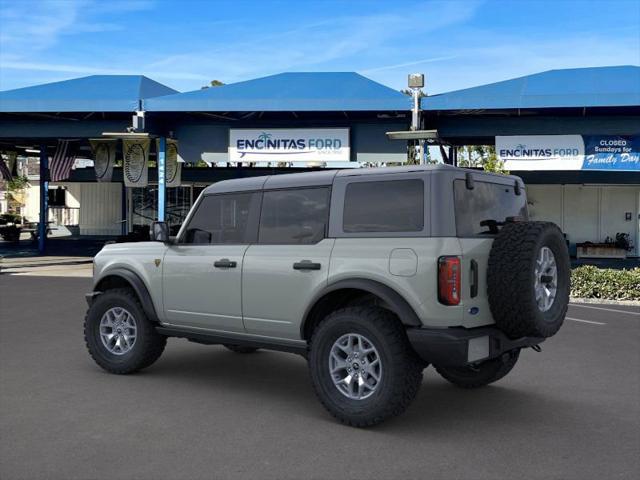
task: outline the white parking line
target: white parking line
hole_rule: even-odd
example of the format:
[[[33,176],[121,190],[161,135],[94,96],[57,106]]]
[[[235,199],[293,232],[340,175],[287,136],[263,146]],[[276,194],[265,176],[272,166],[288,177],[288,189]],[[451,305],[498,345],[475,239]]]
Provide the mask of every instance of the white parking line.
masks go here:
[[[620,313],[632,315],[640,316],[640,312],[636,312],[624,310],[607,308],[601,307],[597,307],[589,305],[583,304],[574,303],[570,303],[570,306],[600,310]]]
[[[606,325],[606,323],[593,321],[588,320],[576,319],[578,318],[565,317],[566,320],[569,320],[577,322],[592,324],[597,325]]]

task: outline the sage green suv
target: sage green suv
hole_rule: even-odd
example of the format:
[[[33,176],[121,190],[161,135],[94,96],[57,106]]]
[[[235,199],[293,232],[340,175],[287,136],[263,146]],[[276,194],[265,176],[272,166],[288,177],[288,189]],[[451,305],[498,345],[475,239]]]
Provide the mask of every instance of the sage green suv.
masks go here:
[[[213,184],[202,192],[175,238],[170,238],[164,222],[152,226],[152,242],[108,244],[94,259],[94,289],[87,297],[89,305],[84,328],[87,347],[94,360],[110,373],[129,374],[152,365],[162,354],[169,336],[206,344],[220,344],[237,353],[251,353],[260,348],[299,353],[308,359],[311,382],[320,401],[338,420],[353,426],[371,426],[404,411],[417,394],[424,370],[430,364],[448,381],[465,388],[479,387],[499,380],[513,369],[522,348],[535,347],[560,329],[567,309],[569,290],[569,258],[563,235],[554,223],[528,221],[525,188],[520,178],[440,166],[328,171],[236,179]]]

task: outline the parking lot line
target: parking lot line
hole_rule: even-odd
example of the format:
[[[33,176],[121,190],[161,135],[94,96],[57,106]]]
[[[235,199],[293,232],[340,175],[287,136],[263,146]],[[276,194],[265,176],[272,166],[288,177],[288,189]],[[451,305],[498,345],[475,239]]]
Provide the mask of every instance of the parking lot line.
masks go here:
[[[569,320],[577,322],[592,324],[597,325],[606,325],[606,323],[593,321],[580,319],[569,317],[565,317],[566,320]]]
[[[578,307],[594,309],[599,310],[621,313],[633,315],[640,316],[640,312],[636,312],[624,310],[607,308],[603,307],[597,307],[589,305],[582,304],[576,303],[570,303],[570,306],[574,306]]]

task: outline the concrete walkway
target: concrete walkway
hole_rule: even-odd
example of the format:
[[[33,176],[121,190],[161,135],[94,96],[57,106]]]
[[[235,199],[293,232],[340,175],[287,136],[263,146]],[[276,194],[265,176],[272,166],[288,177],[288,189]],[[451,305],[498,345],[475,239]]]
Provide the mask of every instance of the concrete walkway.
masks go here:
[[[36,275],[47,276],[80,276],[84,277],[92,275],[92,257],[58,256],[37,256],[35,257],[0,258],[0,274]]]

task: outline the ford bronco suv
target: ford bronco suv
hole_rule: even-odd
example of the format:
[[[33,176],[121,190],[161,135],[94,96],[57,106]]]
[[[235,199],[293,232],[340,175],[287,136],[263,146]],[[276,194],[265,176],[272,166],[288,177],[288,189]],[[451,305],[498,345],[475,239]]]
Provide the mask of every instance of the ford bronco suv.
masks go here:
[[[319,400],[336,419],[353,426],[370,426],[404,411],[417,394],[425,367],[431,364],[444,379],[465,389],[483,386],[501,379],[513,369],[522,348],[534,348],[561,328],[567,309],[569,290],[569,254],[561,231],[553,223],[528,221],[525,188],[519,177],[489,174],[441,165],[312,172],[228,180],[213,184],[202,192],[175,238],[169,238],[166,223],[154,223],[151,242],[107,244],[94,259],[94,286],[84,327],[87,348],[97,364],[111,373],[128,374],[150,366],[160,357],[169,336],[206,344],[220,344],[243,355],[261,348],[299,353],[308,359],[311,382]]]

